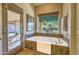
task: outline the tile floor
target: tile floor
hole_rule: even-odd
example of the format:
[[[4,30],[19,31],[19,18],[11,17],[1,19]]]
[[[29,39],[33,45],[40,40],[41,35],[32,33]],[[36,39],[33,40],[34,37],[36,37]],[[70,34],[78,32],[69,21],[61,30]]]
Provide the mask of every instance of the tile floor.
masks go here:
[[[26,49],[23,50],[16,54],[17,55],[46,55],[46,54],[39,52],[32,50],[26,48]]]

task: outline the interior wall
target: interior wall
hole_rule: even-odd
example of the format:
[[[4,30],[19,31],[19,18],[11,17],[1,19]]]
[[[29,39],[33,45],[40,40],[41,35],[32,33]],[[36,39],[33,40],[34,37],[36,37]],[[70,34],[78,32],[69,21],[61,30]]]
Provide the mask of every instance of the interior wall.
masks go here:
[[[2,4],[0,2],[0,39],[1,37],[0,44],[0,52],[1,52],[2,48]],[[1,54],[1,53],[0,53],[0,54]]]
[[[62,23],[63,21],[65,16],[68,16],[68,25],[67,23],[68,27],[68,31],[67,32],[63,30],[61,30],[65,37],[68,37],[66,38],[71,39],[71,34],[70,36],[71,32],[71,10],[70,12],[71,8],[70,5],[71,7],[71,5],[67,3],[63,4],[63,12]],[[63,29],[63,26],[62,27]]]
[[[22,8],[23,8],[23,14],[24,12],[23,16],[23,20],[24,24],[23,23],[24,27],[23,25],[24,29],[24,35],[23,39],[24,37],[23,41],[24,43],[23,44],[24,49],[25,47],[25,40],[26,28],[26,22],[27,24],[26,19],[26,14],[28,14],[34,17],[34,10],[33,6],[29,3],[24,3],[26,4],[22,3],[24,4],[20,3],[15,4],[17,5]]]
[[[76,41],[76,4],[72,3],[70,4],[63,4],[63,17],[66,16],[68,16],[68,31],[63,31],[64,37],[68,38],[69,40],[69,53],[72,55],[76,54],[77,50],[76,43],[77,39]],[[64,18],[63,19],[64,21]]]
[[[72,54],[76,54],[76,5],[77,4],[73,3],[71,5],[71,38],[70,43],[71,41],[70,52]]]
[[[61,26],[62,30],[61,31],[64,36],[64,39],[65,37],[67,41],[68,39],[69,47],[71,46],[71,4],[65,3],[63,5],[63,11],[62,24],[62,28]],[[68,22],[67,20],[68,24],[67,23],[68,26],[68,31],[64,31],[63,27],[64,21],[64,17],[67,16],[68,16]]]
[[[2,37],[2,4],[0,4],[0,37]]]
[[[52,4],[47,4],[39,6],[36,7],[36,14],[40,14],[52,12],[61,11],[62,9],[62,4],[57,4],[59,3],[55,4],[57,3],[50,3]]]
[[[59,12],[58,16],[59,22],[59,30],[61,26],[60,25],[62,14],[62,4],[57,4],[59,3],[55,4],[57,3],[50,3],[52,4],[47,4],[35,7],[35,12],[37,14],[35,14],[37,22],[39,18],[38,19],[38,14],[41,14],[53,12]],[[36,32],[38,31],[37,29]],[[37,27],[36,25],[35,27]],[[60,30],[59,31],[60,33]]]
[[[78,47],[77,45],[78,49],[77,51],[79,56],[79,3],[77,4],[78,10],[78,17],[77,15],[78,19],[77,18],[78,22],[78,26],[77,24],[78,28],[78,40],[77,38],[78,42],[77,40],[78,44],[77,43]]]

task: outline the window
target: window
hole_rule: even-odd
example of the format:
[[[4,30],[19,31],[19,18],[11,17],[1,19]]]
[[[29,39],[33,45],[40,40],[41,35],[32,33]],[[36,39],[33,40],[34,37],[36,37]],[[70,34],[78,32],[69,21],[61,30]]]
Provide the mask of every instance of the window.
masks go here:
[[[8,32],[10,33],[14,33],[15,32],[15,28],[14,24],[10,23],[8,25]]]
[[[64,27],[63,26],[64,30],[64,31],[68,31],[68,16],[65,16],[64,19],[64,23],[63,21],[64,25],[63,23]]]
[[[20,44],[20,27],[19,22],[13,21],[11,21],[11,24],[9,21],[8,26],[8,42],[9,46],[8,44],[9,50],[14,48]]]
[[[27,31],[34,31],[34,18],[28,15],[27,18],[28,16],[27,21]]]
[[[54,16],[50,15],[46,16],[47,15],[43,16],[45,15],[41,16],[39,16],[39,20],[40,26],[39,24],[40,28],[40,31],[46,33],[56,33],[54,34],[58,33],[58,16]]]

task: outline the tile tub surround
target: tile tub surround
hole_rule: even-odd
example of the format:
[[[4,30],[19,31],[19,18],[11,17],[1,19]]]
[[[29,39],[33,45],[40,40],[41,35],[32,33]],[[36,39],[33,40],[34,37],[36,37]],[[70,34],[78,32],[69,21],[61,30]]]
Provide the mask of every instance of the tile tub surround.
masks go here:
[[[32,31],[28,31],[27,33],[26,31],[25,38],[29,38],[35,35],[33,34],[36,32]]]
[[[50,37],[38,36],[34,36],[26,39],[27,40],[38,42],[43,42],[56,45],[70,47],[68,45],[62,38]]]
[[[52,37],[63,38],[63,35],[62,34],[58,34],[46,33],[34,33],[34,36],[41,36],[48,37]]]

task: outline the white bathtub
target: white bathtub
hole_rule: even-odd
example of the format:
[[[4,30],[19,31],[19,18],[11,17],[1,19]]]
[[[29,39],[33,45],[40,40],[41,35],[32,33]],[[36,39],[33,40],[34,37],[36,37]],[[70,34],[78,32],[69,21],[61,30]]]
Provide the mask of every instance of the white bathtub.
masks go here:
[[[68,47],[68,44],[61,38],[50,37],[38,36],[34,36],[30,38],[27,38],[27,40],[33,41],[37,42],[37,49],[36,47],[37,51],[48,54],[51,54],[51,43],[53,45],[57,45],[64,46]],[[60,44],[59,42],[60,39]]]
[[[68,47],[68,45],[63,39],[63,38],[50,37],[38,36],[34,36],[26,39],[29,40],[33,41],[46,43],[58,45],[64,46]]]

